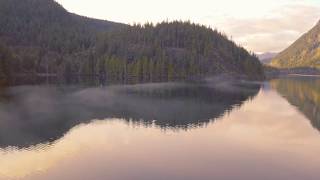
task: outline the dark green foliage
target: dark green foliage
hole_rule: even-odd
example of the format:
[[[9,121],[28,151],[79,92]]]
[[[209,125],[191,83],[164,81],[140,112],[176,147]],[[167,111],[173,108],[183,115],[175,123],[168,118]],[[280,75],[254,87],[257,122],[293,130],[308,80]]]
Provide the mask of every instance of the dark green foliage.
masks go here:
[[[132,79],[139,82],[152,81],[169,81],[177,79],[197,79],[223,73],[233,74],[237,76],[244,76],[251,79],[263,79],[263,69],[256,56],[250,54],[245,50],[226,38],[224,35],[212,29],[187,22],[166,22],[155,25],[150,24],[129,26],[116,31],[112,31],[105,34],[101,39],[97,46],[96,57],[103,57],[106,65],[105,71],[110,73],[106,75],[112,79],[122,76],[122,80]],[[118,69],[115,73],[115,68],[122,68]]]
[[[12,45],[39,46],[44,49],[61,53],[65,53],[69,54],[75,52],[82,51],[94,45],[97,32],[105,31],[109,28],[116,26],[117,24],[106,21],[97,20],[75,15],[68,12],[61,6],[53,0],[0,0],[0,30],[1,36],[5,36]]]
[[[256,57],[226,38],[223,34],[209,28],[186,22],[165,22],[155,26],[151,24],[131,26],[83,17],[68,12],[61,6],[53,0],[0,0],[0,37],[10,48],[14,54],[16,60],[12,62],[9,69],[13,75],[56,75],[68,78],[77,75],[94,76],[104,80],[126,83],[151,82],[193,79],[198,79],[223,73],[231,74],[252,79],[260,79],[264,77],[262,67]]]
[[[9,48],[5,46],[1,41],[0,43],[0,86],[7,84],[10,78],[12,65],[14,63],[14,59],[15,60],[13,55]]]
[[[53,0],[0,0],[0,38],[9,45],[21,63],[20,63],[16,73],[61,73],[68,63],[77,58],[80,60],[87,58],[94,47],[97,39],[97,34],[123,25],[106,21],[93,19],[76,15],[68,12],[61,6]],[[80,63],[74,62],[73,66]]]

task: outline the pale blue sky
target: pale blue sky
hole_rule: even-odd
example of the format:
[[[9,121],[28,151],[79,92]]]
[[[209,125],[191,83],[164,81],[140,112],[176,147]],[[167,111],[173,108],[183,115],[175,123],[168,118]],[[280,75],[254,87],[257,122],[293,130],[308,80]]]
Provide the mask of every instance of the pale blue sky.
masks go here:
[[[280,51],[286,47],[314,25],[320,18],[320,0],[160,0],[89,0],[56,0],[61,3],[68,11],[91,17],[132,24],[132,23],[159,22],[165,20],[190,20],[194,22],[204,24],[224,32],[235,41],[250,50],[257,52],[276,51]]]

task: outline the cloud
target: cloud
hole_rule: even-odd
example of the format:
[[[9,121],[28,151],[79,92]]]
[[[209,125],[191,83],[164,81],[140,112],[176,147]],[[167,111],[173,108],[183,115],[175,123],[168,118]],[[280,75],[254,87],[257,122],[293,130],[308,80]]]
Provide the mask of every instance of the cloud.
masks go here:
[[[257,18],[228,18],[226,19],[218,25],[219,29],[223,29],[226,34],[231,35],[236,42],[244,46],[248,49],[257,52],[268,52],[266,51],[274,52],[281,51],[293,42],[304,33],[311,29],[320,18],[320,7],[318,6],[295,4],[297,5],[287,5],[276,9],[267,14],[266,16]]]
[[[164,0],[160,1],[154,0],[116,0],[118,1],[110,0],[56,0],[71,12],[87,16],[119,22],[131,24],[135,22],[143,23],[148,22],[156,23],[165,20],[187,20],[217,28],[233,38],[236,42],[250,50],[257,52],[274,51],[281,51],[289,45],[300,36],[311,28],[320,18],[320,5],[319,0],[243,0],[181,0]]]

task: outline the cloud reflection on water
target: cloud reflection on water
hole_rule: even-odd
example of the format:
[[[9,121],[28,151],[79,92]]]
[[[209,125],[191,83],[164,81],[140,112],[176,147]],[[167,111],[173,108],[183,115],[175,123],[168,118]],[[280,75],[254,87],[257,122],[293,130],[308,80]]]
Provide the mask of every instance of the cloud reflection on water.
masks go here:
[[[106,121],[94,121],[88,124],[82,124],[73,128],[62,138],[50,145],[38,145],[26,150],[1,150],[0,155],[0,175],[6,175],[10,178],[19,178],[24,180],[57,179],[65,180],[70,179],[137,179],[141,180],[154,179],[172,179],[176,180],[189,179],[242,179],[289,179],[293,180],[310,179],[318,179],[318,165],[320,161],[318,154],[320,148],[319,133],[308,123],[307,119],[276,92],[269,89],[264,89],[251,101],[245,102],[241,108],[235,109],[221,117],[214,124],[210,124],[205,128],[201,128],[184,131],[163,130],[154,125],[148,127],[129,124],[123,119],[110,119]]]

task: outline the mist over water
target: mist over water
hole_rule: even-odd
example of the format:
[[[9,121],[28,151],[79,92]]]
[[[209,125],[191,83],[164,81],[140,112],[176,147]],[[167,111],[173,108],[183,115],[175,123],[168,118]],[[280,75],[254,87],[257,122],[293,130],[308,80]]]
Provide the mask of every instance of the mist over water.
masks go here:
[[[0,90],[0,179],[49,180],[59,179],[63,180],[76,179],[145,180],[152,179],[159,180],[163,179],[184,180],[200,179],[205,180],[217,179],[226,180],[241,179],[245,180],[268,179],[315,180],[319,178],[318,173],[320,142],[318,110],[319,79],[277,79],[263,83],[250,83],[235,80],[231,81],[209,80],[204,83],[161,83],[130,85],[119,85],[95,87],[79,85],[54,85],[20,86]]]
[[[239,106],[245,101],[255,96],[259,90],[259,85],[233,85],[243,90],[234,91],[226,87],[221,90],[221,87],[217,88],[212,84],[160,83],[152,84],[96,87],[66,86],[19,86],[10,88],[3,90],[3,96],[4,100],[0,104],[0,115],[1,119],[0,134],[0,147],[12,146],[25,147],[48,141],[52,141],[59,138],[74,126],[80,123],[88,123],[93,119],[118,118],[122,118],[128,121],[139,122],[146,126],[153,123],[161,128],[167,128],[186,129],[204,126],[235,107]]]

